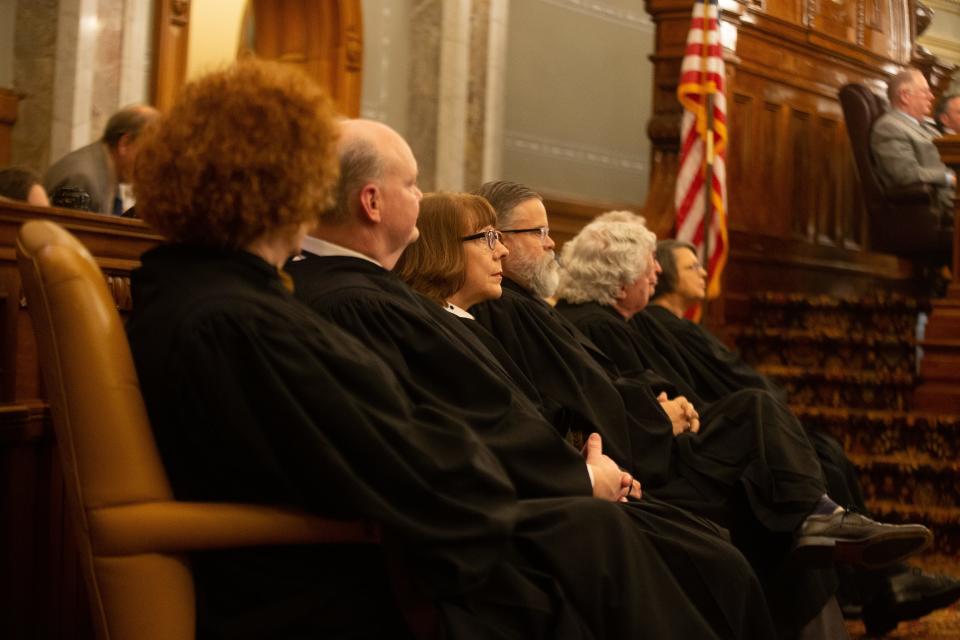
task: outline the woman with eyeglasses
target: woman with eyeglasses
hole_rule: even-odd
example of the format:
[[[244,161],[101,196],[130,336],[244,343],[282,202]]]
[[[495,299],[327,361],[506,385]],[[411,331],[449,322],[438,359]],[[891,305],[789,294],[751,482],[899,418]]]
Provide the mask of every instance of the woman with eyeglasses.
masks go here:
[[[468,315],[465,310],[482,301],[500,297],[503,274],[501,261],[509,252],[502,242],[502,234],[494,228],[496,216],[488,202],[478,196],[455,193],[439,193],[426,195],[421,202],[418,224],[421,239],[407,248],[394,270],[416,290],[461,317]]]
[[[501,261],[509,252],[502,242],[502,233],[493,227],[497,217],[488,202],[479,196],[461,193],[433,193],[425,196],[421,202],[417,226],[420,233],[419,240],[407,247],[393,270],[414,289],[462,320],[504,367],[517,386],[537,405],[541,406],[540,395],[494,337],[476,322],[467,309],[483,301],[498,298],[502,295],[501,283],[503,278]]]

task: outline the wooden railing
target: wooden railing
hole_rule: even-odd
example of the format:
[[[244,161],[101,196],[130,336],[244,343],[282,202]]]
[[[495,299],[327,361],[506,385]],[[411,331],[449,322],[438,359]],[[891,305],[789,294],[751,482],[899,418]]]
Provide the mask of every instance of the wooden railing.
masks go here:
[[[922,343],[923,355],[921,362],[921,382],[914,395],[914,408],[926,411],[960,414],[960,223],[960,199],[955,199],[954,245],[952,271],[953,279],[944,298],[932,302],[932,310]],[[960,174],[960,134],[937,139],[936,143],[944,162]]]

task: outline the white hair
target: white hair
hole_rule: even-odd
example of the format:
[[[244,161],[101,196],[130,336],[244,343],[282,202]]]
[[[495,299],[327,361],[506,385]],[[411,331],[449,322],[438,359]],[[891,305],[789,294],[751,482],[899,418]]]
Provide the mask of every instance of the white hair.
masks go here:
[[[557,297],[572,303],[595,302],[609,306],[614,304],[622,287],[634,282],[648,270],[656,247],[656,236],[646,228],[643,218],[629,212],[610,212],[601,216],[586,226],[572,239],[564,245],[561,255],[561,274]]]
[[[601,222],[614,222],[635,223],[646,227],[645,217],[628,210],[611,210],[599,215],[591,221],[592,223]]]

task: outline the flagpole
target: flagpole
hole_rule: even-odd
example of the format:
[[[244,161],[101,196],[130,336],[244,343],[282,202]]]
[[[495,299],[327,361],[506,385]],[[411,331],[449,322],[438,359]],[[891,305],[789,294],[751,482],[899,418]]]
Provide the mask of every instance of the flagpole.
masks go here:
[[[703,236],[704,255],[703,264],[708,273],[707,277],[709,290],[711,243],[711,228],[713,215],[712,194],[713,172],[713,115],[714,93],[706,93],[706,104],[705,165],[704,199]],[[704,296],[701,307],[700,322],[702,323],[705,316],[708,303],[708,296]]]

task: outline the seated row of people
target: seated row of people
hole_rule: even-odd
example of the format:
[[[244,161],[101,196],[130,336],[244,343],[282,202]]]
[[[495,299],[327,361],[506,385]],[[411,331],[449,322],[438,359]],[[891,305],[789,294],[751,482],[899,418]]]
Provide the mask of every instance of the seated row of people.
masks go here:
[[[931,532],[919,525],[884,526],[832,502],[814,448],[786,406],[765,390],[740,390],[708,404],[678,394],[678,383],[646,367],[628,368],[540,298],[556,279],[546,213],[539,198],[520,197],[499,220],[495,193],[421,195],[415,157],[401,135],[378,122],[334,120],[330,99],[301,76],[275,65],[248,61],[188,84],[173,109],[144,131],[134,179],[139,214],[170,241],[146,253],[132,279],[134,310],[127,329],[149,416],[176,495],[184,499],[245,501],[296,506],[328,516],[368,519],[382,524],[385,542],[376,552],[364,547],[261,549],[200,554],[195,559],[201,637],[434,637],[437,630],[452,638],[796,638],[832,601],[836,561],[881,568],[927,546]],[[652,243],[635,220],[608,220],[597,241],[582,240],[605,256],[609,231],[624,242],[634,278],[607,284],[612,309],[636,310],[652,284]],[[497,304],[506,255],[522,256],[521,246],[538,248],[516,262],[530,280],[516,282],[516,312],[500,331],[482,307]],[[431,604],[427,623],[408,606],[412,594]],[[539,357],[539,353],[562,353],[565,370]],[[582,434],[582,451],[567,439]]]
[[[764,582],[777,619],[797,614],[803,604],[792,582],[809,583],[801,592],[813,602],[818,582],[804,572],[781,571],[782,547],[771,534],[787,511],[780,505],[765,513],[762,507],[750,516],[731,514],[729,488],[716,480],[724,475],[715,465],[721,460],[733,470],[746,463],[740,479],[749,486],[758,471],[749,466],[768,466],[784,473],[772,458],[786,451],[806,449],[807,461],[796,468],[815,468],[809,448],[767,441],[792,433],[797,441],[805,440],[778,389],[776,401],[741,389],[764,386],[732,382],[721,391],[712,392],[702,418],[693,405],[706,406],[692,385],[675,371],[686,368],[671,335],[630,326],[628,319],[638,320],[660,269],[653,257],[653,237],[638,217],[624,211],[601,216],[565,246],[562,271],[553,257],[546,213],[539,195],[520,184],[500,182],[483,185],[478,192],[496,207],[498,218],[485,227],[472,223],[476,206],[457,194],[428,195],[423,201],[418,226],[421,237],[404,252],[395,270],[414,288],[461,317],[497,355],[508,370],[521,368],[520,380],[534,380],[535,393],[555,427],[563,434],[597,431],[604,433],[606,443],[622,442],[624,432],[633,436],[632,446],[645,456],[632,461],[648,492],[729,526],[739,547],[747,553]],[[859,571],[845,578],[871,595],[866,620],[873,631],[909,616],[915,617],[953,601],[960,593],[960,583],[941,576],[928,576],[901,565],[886,573]],[[825,469],[829,491],[839,493],[844,504],[863,505],[855,474],[838,443],[817,432],[808,434]],[[658,437],[641,410],[624,410],[626,399],[633,408],[643,405],[635,391],[652,383],[662,407],[673,417],[673,431]],[[671,460],[670,446],[676,446],[674,434],[700,431],[693,445],[697,449],[689,467]],[[759,434],[745,427],[752,412],[736,405],[757,400],[770,406],[752,423]],[[764,462],[733,462],[739,456],[758,455]],[[561,298],[555,310],[542,299],[555,293]],[[845,521],[859,517],[837,512],[831,517]],[[690,398],[666,399],[679,388]],[[686,478],[669,481],[670,467]],[[762,505],[775,501],[761,497],[750,501]],[[725,362],[711,364],[722,376]],[[758,484],[777,487],[776,478]],[[506,274],[500,296],[499,274]],[[753,440],[765,445],[751,452]],[[687,481],[699,477],[695,491]],[[736,426],[723,425],[717,415]],[[689,361],[691,370],[702,363]],[[623,380],[640,377],[631,385]]]

